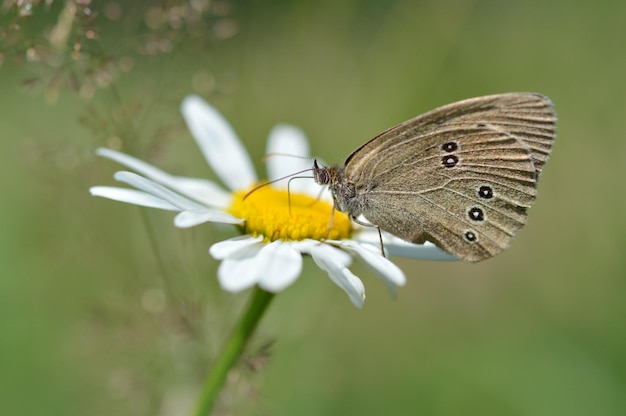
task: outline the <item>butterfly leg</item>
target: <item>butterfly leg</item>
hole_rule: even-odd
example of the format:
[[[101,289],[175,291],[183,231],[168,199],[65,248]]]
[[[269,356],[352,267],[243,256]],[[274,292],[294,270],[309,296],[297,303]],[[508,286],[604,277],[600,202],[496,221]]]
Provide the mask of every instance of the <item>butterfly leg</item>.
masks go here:
[[[323,240],[328,240],[329,236],[333,226],[334,216],[336,208],[336,207],[334,203],[331,212],[331,213],[328,230],[326,235]]]
[[[378,232],[380,245],[381,251],[381,255],[384,257],[386,257],[384,247],[382,236],[382,233],[380,227],[376,226]]]

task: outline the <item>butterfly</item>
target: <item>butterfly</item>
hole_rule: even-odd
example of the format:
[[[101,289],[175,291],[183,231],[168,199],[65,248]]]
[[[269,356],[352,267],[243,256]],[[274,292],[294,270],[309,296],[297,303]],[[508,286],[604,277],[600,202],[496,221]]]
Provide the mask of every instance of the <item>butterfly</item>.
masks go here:
[[[507,248],[518,230],[526,223],[528,209],[536,200],[538,180],[554,143],[556,116],[550,99],[537,93],[507,93],[467,99],[440,107],[384,131],[354,151],[341,166],[322,167],[314,160],[313,171],[315,181],[330,188],[336,209],[346,213],[356,222],[363,223],[358,217],[362,214],[369,223],[402,239],[419,244],[429,241],[461,259],[474,262],[492,257]]]

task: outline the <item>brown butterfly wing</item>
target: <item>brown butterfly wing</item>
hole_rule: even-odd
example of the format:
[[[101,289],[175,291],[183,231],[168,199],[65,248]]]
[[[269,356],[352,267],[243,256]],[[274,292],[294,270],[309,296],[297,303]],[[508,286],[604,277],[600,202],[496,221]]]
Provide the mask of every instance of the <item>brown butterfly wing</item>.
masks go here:
[[[478,261],[492,256],[507,248],[516,231],[526,222],[526,209],[532,205],[536,196],[537,181],[551,148],[554,138],[555,116],[550,100],[538,94],[524,93],[513,93],[474,98],[454,103],[434,110],[385,131],[355,151],[345,162],[345,180],[355,185],[361,211],[370,222],[405,240],[420,243],[426,240],[434,242],[447,251],[469,261]]]

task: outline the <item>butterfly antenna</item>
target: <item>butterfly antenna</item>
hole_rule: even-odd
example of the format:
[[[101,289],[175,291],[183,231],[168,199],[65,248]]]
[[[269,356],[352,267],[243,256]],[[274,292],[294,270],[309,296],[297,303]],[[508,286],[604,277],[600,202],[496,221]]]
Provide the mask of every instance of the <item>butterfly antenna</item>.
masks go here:
[[[312,157],[306,156],[297,155],[285,153],[275,152],[270,152],[272,153],[268,153],[262,158],[262,162],[264,163],[271,157],[279,156],[296,158],[301,159],[308,160],[312,161],[314,159]]]
[[[293,173],[277,179],[271,181],[265,182],[255,187],[246,194],[243,198],[243,200],[244,200],[253,193],[259,189],[271,184],[290,178],[297,177],[294,175],[298,175],[312,170],[312,168],[309,168],[304,170]]]
[[[295,179],[314,179],[314,177],[312,176],[294,176],[289,179],[287,186],[288,196],[288,200],[289,214],[291,217],[291,193],[290,191],[291,181]],[[298,173],[294,174],[295,175]]]

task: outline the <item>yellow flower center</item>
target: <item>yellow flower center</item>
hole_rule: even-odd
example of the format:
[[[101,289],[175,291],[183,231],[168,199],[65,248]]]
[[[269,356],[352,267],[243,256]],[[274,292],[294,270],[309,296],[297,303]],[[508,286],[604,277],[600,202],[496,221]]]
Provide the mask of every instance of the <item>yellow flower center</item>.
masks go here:
[[[244,232],[256,235],[264,235],[269,242],[280,239],[289,240],[315,239],[315,240],[348,238],[352,230],[351,222],[347,215],[335,210],[332,222],[332,228],[329,233],[332,210],[332,205],[307,195],[275,189],[270,186],[265,186],[248,193],[252,190],[238,191],[233,193],[233,200],[227,211],[231,214],[239,218],[245,219]]]

